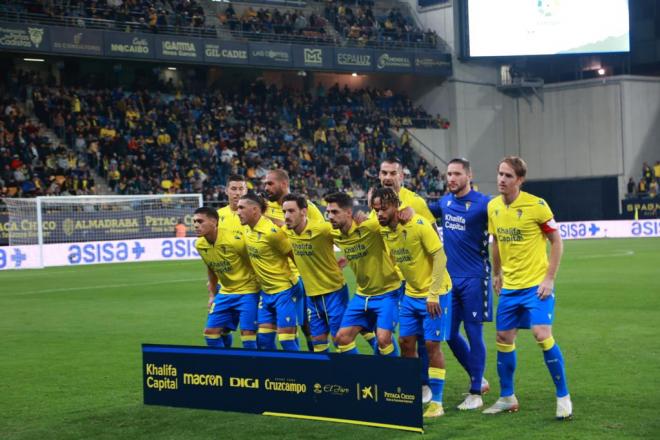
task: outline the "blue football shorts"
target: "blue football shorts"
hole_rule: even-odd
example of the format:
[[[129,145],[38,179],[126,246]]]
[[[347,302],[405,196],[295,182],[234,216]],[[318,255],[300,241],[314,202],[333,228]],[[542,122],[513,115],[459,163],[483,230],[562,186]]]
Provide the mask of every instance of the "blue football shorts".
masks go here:
[[[497,311],[496,326],[497,331],[504,331],[518,328],[527,329],[537,325],[552,325],[554,315],[555,295],[553,290],[551,295],[543,300],[537,297],[538,286],[534,286],[529,288],[516,290],[506,289],[501,290]]]
[[[398,288],[380,295],[368,296],[355,294],[348,305],[341,323],[341,328],[355,326],[359,326],[366,330],[381,329],[394,331],[398,322],[399,300],[401,293],[401,288]]]
[[[279,328],[294,327],[303,323],[298,320],[299,314],[299,306],[298,308],[301,286],[298,282],[290,288],[274,294],[267,294],[261,291],[258,307],[258,311],[257,320],[258,324],[274,324]]]
[[[222,328],[234,330],[240,325],[241,330],[250,331],[255,331],[257,328],[257,313],[259,298],[259,293],[250,293],[246,294],[216,294],[207,317],[206,328]]]
[[[328,333],[333,337],[335,337],[340,327],[348,302],[348,289],[345,284],[343,287],[336,291],[317,296],[307,297],[307,314],[310,327],[310,332],[313,337],[320,336]]]
[[[416,298],[406,295],[402,298],[400,306],[400,326],[399,333],[401,337],[424,335],[424,340],[437,342],[449,340],[450,335],[452,312],[452,291],[439,297],[439,304],[442,310],[442,314],[438,317],[432,318],[427,310],[427,298]]]

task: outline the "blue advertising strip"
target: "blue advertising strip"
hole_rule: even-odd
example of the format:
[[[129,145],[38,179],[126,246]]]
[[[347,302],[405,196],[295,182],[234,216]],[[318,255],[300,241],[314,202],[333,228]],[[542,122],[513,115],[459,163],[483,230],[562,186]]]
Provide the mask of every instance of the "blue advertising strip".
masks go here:
[[[103,31],[61,27],[50,27],[51,50],[55,52],[76,54],[83,55],[103,55],[104,48],[103,45]]]
[[[395,51],[393,50],[387,51],[378,50],[374,51],[375,61],[375,72],[410,73],[413,69],[414,61],[414,52],[410,51]]]
[[[625,199],[621,201],[622,206],[623,218],[634,219],[656,219],[660,218],[660,196],[653,198],[633,198]]]
[[[350,355],[279,352],[143,344],[142,348],[144,404],[244,412],[278,416],[349,423],[423,432],[419,360],[410,358],[394,358],[366,355]]]
[[[374,51],[369,49],[343,48],[335,48],[334,68],[337,70],[356,72],[368,72],[373,71],[374,61]]]
[[[50,52],[50,31],[49,26],[37,25],[27,25],[15,23],[0,23],[0,49],[9,49],[27,51]]]
[[[202,41],[198,39],[175,36],[158,36],[155,38],[156,52],[158,58],[166,60],[185,62],[198,62],[203,60],[203,52]]]
[[[249,58],[250,64],[261,65],[273,67],[289,67],[293,66],[293,59],[291,51],[291,45],[287,44],[270,43],[262,42],[249,42]]]
[[[334,65],[333,59],[334,51],[332,47],[312,46],[292,45],[294,66],[301,69],[332,69]]]
[[[452,76],[452,66],[451,55],[435,51],[416,51],[415,53],[414,72],[420,74],[446,76]]]
[[[156,53],[154,41],[154,37],[150,35],[137,33],[105,32],[104,39],[104,52],[107,57],[129,58],[152,59],[156,58]]]
[[[209,40],[207,39],[203,41],[204,49],[204,59],[207,63],[226,64],[233,64],[246,65],[249,63],[248,50],[248,46],[246,43],[232,42],[217,40]]]

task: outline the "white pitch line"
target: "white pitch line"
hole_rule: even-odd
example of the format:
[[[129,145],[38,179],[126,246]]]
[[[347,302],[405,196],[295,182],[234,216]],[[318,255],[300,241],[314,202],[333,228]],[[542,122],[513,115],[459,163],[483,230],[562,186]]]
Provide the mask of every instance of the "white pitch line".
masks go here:
[[[192,282],[196,281],[203,282],[204,278],[196,278],[192,279],[181,279],[157,281],[150,282],[136,283],[112,284],[88,286],[73,287],[67,288],[45,289],[24,292],[20,292],[21,295],[37,294],[48,293],[63,292],[87,290],[92,290],[106,288],[119,288],[123,287],[146,286],[166,284],[177,283]]]
[[[575,256],[572,258],[577,259],[596,259],[603,258],[618,257],[622,257],[631,256],[635,254],[635,252],[631,250],[625,250],[627,251],[612,252],[614,253],[606,254],[597,254],[591,255]]]

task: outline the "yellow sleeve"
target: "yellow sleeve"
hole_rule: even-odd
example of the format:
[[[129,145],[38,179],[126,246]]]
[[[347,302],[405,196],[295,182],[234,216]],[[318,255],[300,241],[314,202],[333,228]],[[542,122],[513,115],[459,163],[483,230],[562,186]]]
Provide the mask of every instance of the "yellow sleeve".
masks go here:
[[[309,220],[312,221],[317,222],[321,222],[325,221],[325,219],[323,215],[319,209],[313,202],[309,201],[308,200],[308,204],[307,215]]]
[[[496,230],[493,222],[494,200],[490,201],[487,207],[488,223],[488,233],[492,235],[496,235]]]
[[[280,227],[276,227],[271,230],[271,233],[268,237],[269,244],[280,253],[285,256],[289,254],[292,250],[292,247],[287,235]]]
[[[535,219],[538,224],[543,224],[551,220],[554,216],[550,208],[547,203],[543,199],[539,199],[536,207],[535,214]]]
[[[421,243],[428,254],[435,254],[438,250],[442,249],[442,244],[438,235],[435,230],[433,226],[425,221],[421,221],[423,222],[417,225],[416,224]]]
[[[428,300],[430,302],[439,302],[439,297],[443,289],[444,279],[447,259],[443,249],[439,249],[433,256],[433,261],[432,278]]]

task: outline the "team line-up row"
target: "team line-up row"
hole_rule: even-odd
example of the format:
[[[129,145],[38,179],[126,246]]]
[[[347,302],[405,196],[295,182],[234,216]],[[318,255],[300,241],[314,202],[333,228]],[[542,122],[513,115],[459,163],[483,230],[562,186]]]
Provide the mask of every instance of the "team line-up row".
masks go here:
[[[356,339],[360,333],[379,356],[421,357],[424,417],[442,417],[445,361],[440,342],[445,341],[470,377],[469,395],[458,407],[461,411],[480,409],[489,384],[483,377],[486,355],[482,324],[492,320],[492,289],[500,296],[496,314],[497,344],[497,369],[500,382],[500,398],[484,414],[518,411],[519,405],[514,390],[517,330],[530,328],[541,349],[557,392],[556,418],[571,419],[572,409],[562,354],[552,335],[555,297],[554,282],[564,248],[551,209],[544,200],[521,190],[528,167],[520,157],[508,156],[499,163],[497,173],[499,196],[492,198],[471,189],[471,166],[466,159],[455,159],[449,162],[446,175],[449,194],[431,204],[403,186],[402,165],[395,159],[384,161],[379,168],[380,186],[369,191],[370,214],[354,213],[352,196],[340,192],[326,195],[326,217],[302,196],[290,193],[286,170],[271,170],[264,179],[265,197],[248,192],[244,176],[230,176],[226,188],[229,204],[217,211],[206,207],[197,209],[193,218],[197,249],[209,272],[209,310],[204,335],[209,346],[231,347],[231,332],[239,327],[243,348],[276,349],[276,338],[283,350],[300,350],[296,331],[302,327],[309,351],[328,352],[331,340],[339,353],[358,354]],[[356,292],[350,299],[342,268],[348,264],[356,277]],[[441,218],[444,233],[442,242],[434,225]],[[489,234],[492,238],[492,270],[488,250]],[[335,245],[345,256],[336,260]],[[462,323],[467,340],[458,332]],[[399,325],[399,341],[392,336]],[[550,256],[546,250],[546,240],[550,242]]]

